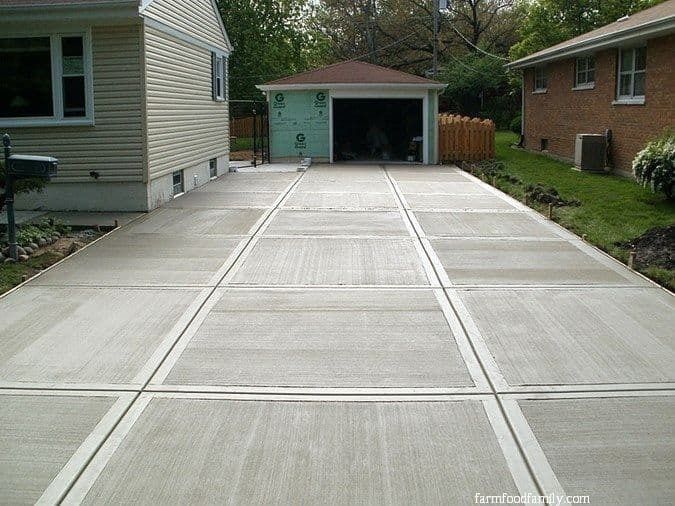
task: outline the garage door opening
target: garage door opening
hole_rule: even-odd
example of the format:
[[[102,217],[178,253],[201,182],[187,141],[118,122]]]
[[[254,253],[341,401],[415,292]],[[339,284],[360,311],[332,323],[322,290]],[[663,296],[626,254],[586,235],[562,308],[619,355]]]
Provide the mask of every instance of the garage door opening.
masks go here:
[[[333,99],[333,149],[334,161],[372,161],[423,162],[423,101],[419,99]]]

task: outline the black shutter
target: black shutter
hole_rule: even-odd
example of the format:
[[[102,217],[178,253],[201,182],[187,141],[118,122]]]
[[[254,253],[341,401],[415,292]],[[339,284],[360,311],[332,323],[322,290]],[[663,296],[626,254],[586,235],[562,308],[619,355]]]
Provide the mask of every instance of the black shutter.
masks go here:
[[[217,97],[217,81],[216,77],[217,73],[217,56],[215,52],[211,52],[211,65],[212,87],[211,85],[212,91],[212,100],[216,101]]]

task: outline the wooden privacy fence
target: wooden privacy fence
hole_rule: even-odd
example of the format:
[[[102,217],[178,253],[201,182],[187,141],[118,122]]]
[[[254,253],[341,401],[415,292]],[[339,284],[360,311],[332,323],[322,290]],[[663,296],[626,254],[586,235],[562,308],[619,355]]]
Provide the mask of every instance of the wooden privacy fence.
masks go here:
[[[230,131],[229,135],[232,137],[243,138],[253,137],[253,117],[244,117],[242,118],[236,118],[230,121]]]
[[[439,157],[441,162],[464,161],[476,161],[494,158],[495,154],[495,125],[493,121],[448,114],[439,114],[438,119],[439,149]]]

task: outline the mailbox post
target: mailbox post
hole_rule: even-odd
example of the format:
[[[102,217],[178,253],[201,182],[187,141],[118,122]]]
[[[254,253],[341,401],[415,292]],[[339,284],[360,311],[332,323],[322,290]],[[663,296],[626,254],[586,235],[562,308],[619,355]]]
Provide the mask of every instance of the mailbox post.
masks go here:
[[[18,247],[16,239],[16,228],[14,206],[14,183],[16,180],[32,178],[40,178],[48,181],[57,175],[58,160],[56,158],[39,156],[11,155],[11,140],[9,134],[4,134],[3,141],[5,161],[5,202],[7,211],[9,254],[14,260],[18,260]]]

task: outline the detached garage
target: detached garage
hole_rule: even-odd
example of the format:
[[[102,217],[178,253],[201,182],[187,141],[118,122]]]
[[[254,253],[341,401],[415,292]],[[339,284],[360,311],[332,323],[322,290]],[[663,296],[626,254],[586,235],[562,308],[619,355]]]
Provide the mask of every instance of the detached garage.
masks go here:
[[[446,87],[442,83],[391,69],[358,61],[348,61],[287,77],[258,86],[266,95],[269,108],[270,157],[272,162],[295,161],[299,158],[309,157],[318,162],[400,162],[434,164],[438,161],[437,132],[438,94]]]

